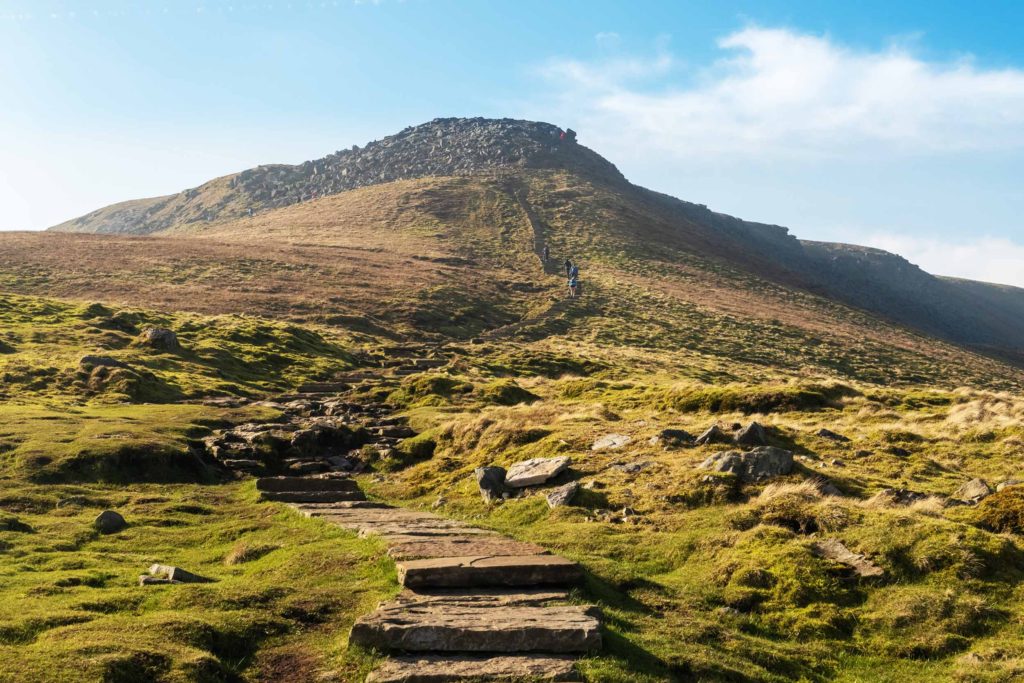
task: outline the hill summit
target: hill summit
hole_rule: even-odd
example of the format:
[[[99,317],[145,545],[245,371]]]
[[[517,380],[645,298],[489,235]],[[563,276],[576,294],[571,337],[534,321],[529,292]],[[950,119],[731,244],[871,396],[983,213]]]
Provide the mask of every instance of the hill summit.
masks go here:
[[[548,123],[509,119],[476,118],[438,118],[420,125],[407,127],[397,134],[296,165],[275,164],[263,165],[215,180],[174,195],[119,203],[50,228],[57,231],[148,234],[181,225],[237,218],[255,211],[274,209],[370,185],[435,176],[462,176],[516,169],[564,169],[592,179],[625,184],[625,178],[611,162],[576,142],[576,133]]]

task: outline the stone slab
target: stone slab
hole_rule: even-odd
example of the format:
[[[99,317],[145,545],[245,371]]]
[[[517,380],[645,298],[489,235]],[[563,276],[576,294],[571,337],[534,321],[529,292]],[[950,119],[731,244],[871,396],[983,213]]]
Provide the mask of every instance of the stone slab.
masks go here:
[[[422,589],[415,591],[406,588],[390,602],[394,604],[402,604],[420,607],[430,605],[445,604],[463,606],[495,607],[516,606],[541,606],[568,601],[568,590],[556,588],[526,588],[512,589],[490,588],[473,588],[471,589]]]
[[[598,620],[585,608],[577,606],[539,607],[463,607],[444,604],[418,607],[399,603],[387,603],[373,613],[357,620],[352,629],[349,641],[365,647],[383,650],[412,652],[515,653],[542,652],[560,654],[593,652],[601,648],[601,639]]]
[[[459,587],[569,585],[582,580],[582,570],[578,564],[562,557],[551,555],[524,555],[520,556],[492,556],[458,557],[401,561],[397,562],[399,580],[402,585],[411,588],[444,587]]]
[[[450,655],[423,655],[398,657],[387,660],[366,679],[367,683],[446,683],[458,681],[576,681],[580,680],[575,671],[573,657],[553,655],[521,655],[486,657],[477,657]]]
[[[434,558],[496,555],[535,555],[548,554],[542,546],[501,537],[464,535],[424,540],[416,536],[414,540],[394,542],[388,552],[389,556],[397,560],[429,559]]]
[[[366,500],[364,494],[358,490],[353,491],[262,491],[260,497],[261,501],[292,503],[304,503],[356,501]]]
[[[566,456],[552,458],[536,458],[516,463],[509,468],[504,482],[506,486],[517,488],[536,485],[544,483],[567,469],[571,462],[570,458]]]

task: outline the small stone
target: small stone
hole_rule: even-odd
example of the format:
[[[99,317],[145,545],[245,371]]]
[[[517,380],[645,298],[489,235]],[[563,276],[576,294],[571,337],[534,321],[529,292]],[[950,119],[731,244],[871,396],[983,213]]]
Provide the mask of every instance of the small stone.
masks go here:
[[[550,492],[546,496],[546,501],[551,509],[569,504],[581,487],[578,482],[573,481],[557,488]]]
[[[115,533],[123,529],[127,526],[127,522],[121,514],[111,510],[105,510],[98,515],[95,519],[93,525],[100,533],[107,534]]]
[[[499,467],[489,466],[475,469],[474,472],[481,494],[485,503],[491,503],[502,499],[506,489],[505,485],[506,473],[506,469]]]
[[[749,446],[762,446],[766,445],[766,433],[764,427],[755,421],[735,433],[735,442],[740,445]]]
[[[160,350],[171,352],[181,350],[181,345],[175,333],[169,329],[152,327],[143,330],[139,336],[137,341],[141,345]]]
[[[570,458],[566,456],[552,458],[536,458],[516,463],[509,469],[505,479],[505,485],[516,488],[542,484],[566,470],[571,462]]]
[[[958,500],[970,503],[976,503],[991,494],[992,490],[984,479],[976,478],[961,485],[951,496],[952,499]]]
[[[733,439],[717,425],[713,425],[695,439],[696,445],[702,445],[716,443],[731,443]]]
[[[812,544],[811,549],[815,554],[851,567],[858,576],[866,578],[884,576],[884,570],[870,561],[862,554],[853,553],[843,543],[836,539],[827,539],[821,541],[817,541]]]
[[[158,564],[153,564],[149,569],[150,575],[161,578],[165,578],[175,583],[212,583],[213,579],[200,576],[187,571],[178,567]]]
[[[834,467],[845,467],[845,463],[842,460],[838,459],[832,459],[831,461],[830,459],[830,464]]]
[[[610,434],[600,438],[594,442],[591,448],[592,451],[615,450],[627,444],[632,440],[629,436],[621,434]]]
[[[681,429],[664,429],[656,435],[651,437],[649,441],[651,445],[660,445],[666,449],[690,446],[694,445],[694,437],[686,431]]]
[[[1010,479],[999,483],[996,487],[996,492],[1001,491],[1006,488],[1012,486],[1016,486],[1024,484],[1024,480],[1016,479]]]
[[[438,497],[432,505],[432,509],[438,509],[442,507],[447,504],[447,499],[442,496],[438,496]]]

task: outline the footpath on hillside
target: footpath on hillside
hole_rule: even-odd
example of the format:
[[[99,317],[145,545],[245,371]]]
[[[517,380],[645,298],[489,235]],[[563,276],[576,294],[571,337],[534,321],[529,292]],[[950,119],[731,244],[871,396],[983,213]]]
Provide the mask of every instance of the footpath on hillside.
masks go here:
[[[375,683],[516,680],[577,681],[576,658],[601,649],[600,621],[595,607],[570,604],[569,589],[583,579],[581,566],[535,545],[434,514],[368,501],[348,470],[353,464],[316,444],[328,445],[335,440],[330,431],[339,421],[357,425],[372,438],[370,445],[383,453],[416,434],[386,403],[356,404],[338,393],[358,381],[363,387],[392,384],[402,376],[447,363],[443,358],[407,358],[386,368],[355,373],[344,383],[309,385],[278,403],[292,422],[251,425],[212,437],[206,447],[225,467],[258,475],[263,466],[251,444],[265,443],[284,427],[293,442],[310,443],[305,456],[284,461],[290,475],[257,478],[261,499],[291,505],[300,513],[366,536],[381,537],[395,562],[402,590],[397,596],[355,622],[348,642],[387,654],[385,661],[367,680]]]

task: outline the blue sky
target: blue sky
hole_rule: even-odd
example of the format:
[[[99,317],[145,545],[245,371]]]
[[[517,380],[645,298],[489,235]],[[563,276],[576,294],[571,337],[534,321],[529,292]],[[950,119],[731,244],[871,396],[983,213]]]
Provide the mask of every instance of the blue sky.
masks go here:
[[[611,159],[634,182],[749,219],[785,225],[802,238],[856,242],[896,250],[930,271],[1024,286],[1024,43],[1024,2],[905,2],[486,2],[482,0],[326,1],[281,0],[103,1],[0,0],[0,229],[39,229],[120,199],[167,194],[259,163],[303,161],[440,116],[511,116],[545,120],[578,130],[581,141]]]

